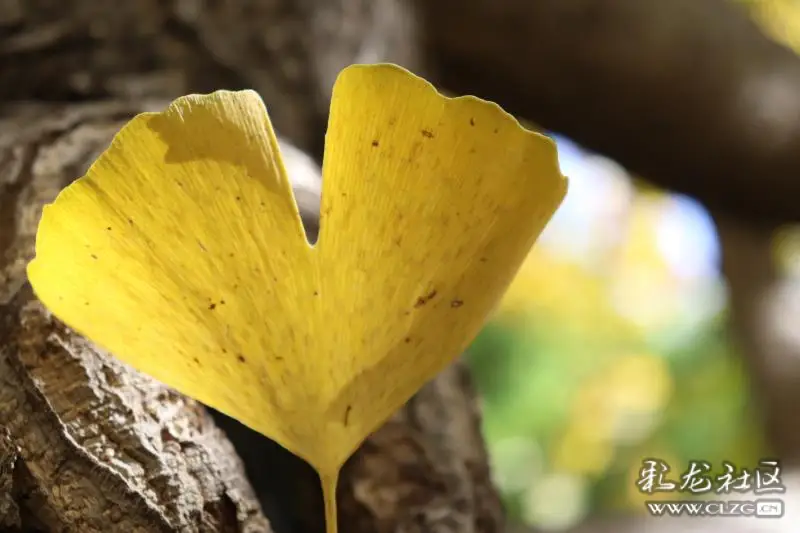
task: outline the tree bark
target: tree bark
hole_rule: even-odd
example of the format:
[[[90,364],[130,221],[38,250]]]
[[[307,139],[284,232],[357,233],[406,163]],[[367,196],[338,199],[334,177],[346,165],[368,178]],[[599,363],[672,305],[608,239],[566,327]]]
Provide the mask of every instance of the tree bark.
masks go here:
[[[0,103],[16,100],[89,101],[110,97],[127,98],[158,97],[171,99],[193,92],[209,92],[219,89],[255,89],[266,100],[274,126],[288,141],[317,158],[321,157],[330,93],[335,77],[342,68],[353,62],[393,61],[411,68],[417,65],[412,16],[404,0],[238,0],[234,2],[206,0],[142,0],[124,3],[89,0],[7,0],[0,3]]]
[[[310,467],[270,441],[218,414],[226,438],[202,406],[121,364],[64,326],[36,301],[25,279],[25,265],[32,256],[35,231],[42,206],[75,177],[106,147],[113,133],[135,112],[163,108],[164,102],[70,104],[62,105],[24,104],[0,119],[0,531],[73,531],[82,533],[115,531],[250,532],[270,531],[263,509],[277,532],[323,532],[322,502],[318,481]],[[500,501],[490,479],[477,405],[465,368],[457,363],[431,382],[379,431],[369,438],[345,467],[339,489],[341,527],[352,532],[494,532],[502,530],[503,516]],[[284,156],[308,230],[314,233],[319,201],[319,169],[308,159],[284,144]],[[246,462],[241,462],[229,438]]]
[[[320,161],[330,86],[338,69],[351,62],[392,61],[410,68],[459,93],[474,93],[497,101],[507,109],[613,157],[661,186],[691,194],[752,226],[800,220],[798,205],[800,63],[794,54],[770,41],[737,9],[722,0],[536,0],[483,0],[422,2],[418,0],[184,0],[111,3],[88,0],[6,0],[0,6],[0,274],[0,530],[40,523],[69,531],[160,530],[208,531],[267,530],[258,503],[277,531],[321,531],[322,517],[319,487],[311,469],[271,442],[217,413],[211,415],[245,461],[242,467],[203,409],[109,359],[59,324],[31,299],[23,276],[41,206],[86,167],[126,118],[143,109],[162,106],[145,100],[224,88],[254,88],[263,95],[278,132]],[[339,489],[343,523],[352,531],[498,531],[503,521],[499,501],[491,486],[472,393],[463,367],[457,364],[434,381],[360,450],[347,466]],[[419,64],[414,22],[420,22],[428,64]],[[764,378],[762,391],[777,401],[790,398]],[[318,190],[298,189],[298,201],[316,206]],[[93,509],[94,523],[75,507],[77,502]],[[313,232],[314,207],[305,220]]]

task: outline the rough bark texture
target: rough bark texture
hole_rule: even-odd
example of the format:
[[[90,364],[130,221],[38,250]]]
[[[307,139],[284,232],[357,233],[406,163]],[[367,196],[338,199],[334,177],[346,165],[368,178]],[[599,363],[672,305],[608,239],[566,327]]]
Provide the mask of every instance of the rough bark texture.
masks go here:
[[[0,530],[100,532],[117,531],[255,532],[271,530],[260,510],[265,509],[277,532],[324,530],[320,490],[315,474],[306,464],[268,440],[222,416],[215,415],[245,461],[244,468],[232,446],[204,408],[110,358],[51,317],[32,296],[23,269],[33,253],[33,237],[42,206],[73,178],[82,174],[124,121],[137,111],[162,107],[160,102],[21,106],[0,120],[0,398]],[[428,385],[360,449],[345,468],[339,490],[341,528],[351,532],[493,532],[502,530],[502,508],[490,480],[474,394],[464,367],[457,363]],[[315,166],[288,148],[287,164],[307,226],[313,234],[319,199]]]
[[[75,531],[270,531],[232,446],[201,406],[134,372],[100,352],[52,318],[34,299],[25,283],[24,266],[33,253],[33,238],[42,204],[53,199],[58,190],[83,171],[127,117],[146,106],[103,104],[70,107],[26,107],[0,120],[0,366],[0,426],[6,434],[8,455],[0,460],[7,468],[0,468],[0,486],[9,490],[0,499],[12,502],[0,516],[5,526]]]
[[[4,309],[0,329],[0,375],[4,376],[0,392],[0,420],[20,454],[13,465],[25,482],[22,488],[12,476],[11,492],[21,516],[11,518],[15,526],[37,527],[47,531],[71,530],[84,532],[221,531],[266,532],[270,530],[244,474],[244,470],[232,446],[201,406],[125,367],[93,347],[52,318],[31,295],[26,286]]]
[[[320,157],[331,86],[339,70],[350,63],[386,60],[413,67],[415,59],[410,11],[398,0],[238,0],[234,2],[214,0],[140,0],[128,2],[98,2],[94,0],[7,0],[0,3],[0,101],[20,99],[61,100],[89,100],[111,96],[122,97],[158,96],[171,99],[190,92],[208,92],[218,89],[255,89],[264,97],[277,130],[298,147]]]

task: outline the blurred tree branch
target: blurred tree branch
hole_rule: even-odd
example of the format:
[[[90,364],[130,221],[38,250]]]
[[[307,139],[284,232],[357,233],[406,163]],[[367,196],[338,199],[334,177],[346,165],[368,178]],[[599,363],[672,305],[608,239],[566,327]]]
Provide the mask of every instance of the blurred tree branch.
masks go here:
[[[691,195],[734,216],[759,223],[800,222],[800,60],[794,53],[767,38],[741,7],[725,0],[468,0],[415,1],[423,23],[424,48],[437,82],[455,92],[476,94],[496,101],[506,109],[611,157],[660,186]]]
[[[800,467],[800,413],[797,409],[800,393],[797,384],[800,379],[800,337],[793,333],[796,321],[787,318],[800,303],[800,289],[797,282],[780,274],[773,261],[772,246],[773,237],[772,232],[748,226],[737,220],[717,214],[716,221],[723,252],[722,269],[728,283],[734,335],[740,344],[753,386],[761,403],[761,409],[768,440],[773,452],[789,467]]]

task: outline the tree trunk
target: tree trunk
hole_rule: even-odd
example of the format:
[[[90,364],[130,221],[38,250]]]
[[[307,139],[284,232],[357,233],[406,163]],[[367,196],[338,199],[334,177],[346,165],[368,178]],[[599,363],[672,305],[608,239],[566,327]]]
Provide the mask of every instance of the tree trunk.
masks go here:
[[[235,3],[194,0],[107,3],[90,0],[12,0],[0,4],[0,530],[91,531],[323,531],[320,485],[310,467],[273,443],[219,413],[213,413],[110,358],[54,319],[33,297],[24,277],[42,205],[87,168],[123,123],[138,111],[162,108],[167,100],[191,92],[253,87],[265,98],[277,132],[320,161],[330,90],[337,72],[351,62],[393,61],[414,68],[415,59],[410,12],[399,0],[244,0]],[[504,514],[491,482],[474,395],[465,368],[457,363],[428,385],[362,447],[344,469],[339,489],[340,519],[347,531],[500,531]],[[307,229],[315,233],[319,198],[318,167],[286,143],[284,153]]]
[[[244,467],[233,447],[203,407],[109,357],[56,320],[35,299],[25,280],[25,263],[32,257],[35,231],[41,209],[67,182],[82,174],[122,124],[136,112],[164,105],[144,102],[22,106],[0,120],[0,368],[0,530],[100,532],[119,531],[258,532],[271,530],[261,511],[263,506],[277,531],[323,531],[320,490],[315,475],[307,465],[278,446],[229,420],[216,415],[249,463]],[[457,363],[424,388],[406,407],[365,443],[345,468],[340,486],[341,523],[349,531],[500,531],[502,522],[502,508],[490,481],[475,400],[465,369]],[[316,168],[296,150],[283,148],[306,224],[313,232],[319,198]]]
[[[774,259],[773,246],[774,230],[746,224],[717,213],[716,220],[722,246],[722,268],[728,283],[733,331],[739,344],[756,396],[759,401],[767,438],[772,453],[781,458],[785,468],[797,469],[800,465],[800,413],[797,409],[800,393],[797,384],[800,379],[800,339],[796,332],[796,311],[800,305],[800,287],[796,278],[781,275]]]
[[[393,61],[427,75],[452,90],[493,98],[509,110],[603,152],[663,186],[687,192],[732,216],[765,224],[800,220],[798,186],[800,59],[769,40],[724,0],[536,0],[419,1],[415,0],[144,0],[118,3],[89,0],[8,0],[0,2],[0,530],[109,531],[322,531],[322,513],[319,486],[312,469],[276,445],[218,413],[212,413],[109,358],[52,318],[31,296],[24,273],[41,207],[87,167],[125,120],[138,111],[163,107],[164,99],[222,88],[254,88],[264,97],[278,132],[320,161],[330,88],[337,70],[352,62]],[[432,382],[365,444],[346,466],[340,485],[341,522],[350,531],[500,531],[502,508],[490,482],[475,401],[465,369],[457,363]],[[767,401],[793,406],[790,380],[755,360]],[[314,231],[319,184],[298,179],[297,195],[309,230]],[[734,311],[743,328],[755,328],[748,298],[733,296]],[[796,450],[797,431],[779,435],[779,413],[771,423],[778,450]],[[421,71],[414,21],[419,20],[428,63]],[[729,277],[747,278],[734,253],[726,253]],[[308,170],[310,164],[292,151],[289,158]],[[759,254],[764,239],[750,246]],[[781,388],[770,383],[784,377]]]

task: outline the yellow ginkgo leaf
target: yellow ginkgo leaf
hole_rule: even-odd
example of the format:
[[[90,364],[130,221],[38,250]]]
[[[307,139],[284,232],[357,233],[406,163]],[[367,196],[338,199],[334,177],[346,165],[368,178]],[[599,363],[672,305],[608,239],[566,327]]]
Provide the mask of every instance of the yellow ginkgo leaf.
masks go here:
[[[264,104],[254,91],[221,92],[179,98],[164,112],[139,115],[123,128],[85,176],[66,188],[43,213],[28,277],[40,300],[65,323],[134,367],[270,437],[311,464],[322,477],[329,531],[336,530],[334,491],[340,467],[363,440],[431,378],[455,358],[473,338],[565,194],[566,182],[558,170],[555,146],[548,138],[526,131],[496,105],[470,97],[446,99],[425,81],[394,65],[352,66],[341,72],[334,89],[324,157],[321,227],[317,245],[307,243]]]

